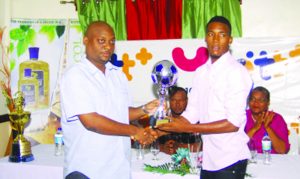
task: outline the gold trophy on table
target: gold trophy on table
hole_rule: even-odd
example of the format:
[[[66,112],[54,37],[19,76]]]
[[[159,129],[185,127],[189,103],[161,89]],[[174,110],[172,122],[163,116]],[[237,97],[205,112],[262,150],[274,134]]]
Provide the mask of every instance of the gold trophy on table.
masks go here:
[[[174,85],[177,81],[178,77],[178,73],[177,69],[173,63],[171,61],[167,60],[163,60],[158,62],[157,62],[154,67],[151,76],[153,81],[158,87],[158,93],[160,104],[155,113],[154,118],[155,121],[152,121],[152,119],[150,119],[150,126],[153,127],[160,124],[170,122],[166,119],[165,118],[166,114],[166,110],[164,110],[164,105],[166,102],[168,95],[168,88]]]
[[[34,158],[31,152],[31,145],[29,141],[23,136],[25,126],[28,122],[30,118],[31,113],[23,110],[25,100],[21,91],[19,91],[15,94],[16,98],[12,99],[16,110],[15,111],[10,113],[9,116],[12,128],[17,131],[17,135],[14,139],[13,141],[11,153],[9,157],[9,161],[12,162],[28,162],[34,160]]]

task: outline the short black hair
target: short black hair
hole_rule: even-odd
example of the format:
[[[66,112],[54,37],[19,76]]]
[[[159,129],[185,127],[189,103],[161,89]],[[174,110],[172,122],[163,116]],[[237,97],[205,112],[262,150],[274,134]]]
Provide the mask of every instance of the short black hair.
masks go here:
[[[265,96],[268,103],[270,100],[270,93],[267,88],[260,86],[258,86],[253,89],[251,91],[248,98],[248,103],[249,101],[252,96],[253,92],[258,91],[258,92],[262,92]]]
[[[231,35],[231,24],[228,19],[222,16],[215,16],[213,17],[209,20],[209,21],[206,26],[206,32],[208,32],[208,28],[209,24],[214,23],[212,22],[217,22],[222,23],[228,26],[229,31],[229,35]]]
[[[169,97],[172,98],[177,92],[182,91],[186,94],[187,97],[187,90],[184,89],[184,88],[176,86],[173,86],[169,88]]]

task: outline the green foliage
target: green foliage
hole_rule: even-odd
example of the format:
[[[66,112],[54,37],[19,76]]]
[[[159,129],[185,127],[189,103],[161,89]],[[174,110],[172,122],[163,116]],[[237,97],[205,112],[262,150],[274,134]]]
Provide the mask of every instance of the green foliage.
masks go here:
[[[23,40],[25,36],[26,32],[24,31],[20,28],[14,28],[16,29],[12,29],[10,32],[10,39],[13,40]]]
[[[63,35],[65,30],[65,26],[56,26],[56,33],[59,38]]]
[[[178,174],[182,176],[187,175],[185,174],[191,173],[190,170],[191,166],[190,165],[190,159],[189,150],[185,148],[179,148],[175,151],[177,152],[171,156],[173,162],[171,163],[167,163],[157,166],[152,166],[147,164],[143,164],[145,165],[145,171],[154,172],[158,173],[165,174],[169,173]]]
[[[39,32],[39,33],[43,34],[47,36],[49,42],[52,42],[54,39],[56,35],[56,26],[52,25],[46,25],[42,26]]]
[[[24,40],[28,42],[28,44],[29,44],[33,46],[34,46],[35,42],[35,39],[36,33],[33,29],[29,29],[27,32],[27,36],[24,38],[27,40]]]
[[[17,55],[18,57],[22,55],[28,48],[28,43],[24,40],[20,40],[17,44]]]
[[[183,176],[189,173],[190,173],[190,166],[185,164],[181,165],[176,165],[173,163],[165,163],[165,164],[157,166],[153,166],[146,164],[144,164],[145,166],[144,170],[149,172],[153,172],[163,174],[177,174]]]
[[[79,33],[83,32],[82,31],[82,29],[80,25],[72,25],[71,28],[73,28]]]
[[[14,68],[16,64],[16,60],[14,59],[10,59],[10,70],[11,72]]]
[[[27,31],[30,29],[30,25],[20,25],[20,29],[21,29],[26,32]]]
[[[10,41],[9,52],[12,53],[14,49],[14,44],[11,42]]]
[[[52,42],[55,38],[57,34],[58,39],[59,38],[64,34],[65,30],[65,26],[57,25],[58,26],[54,25],[45,25],[43,26],[42,26],[39,32],[39,33],[43,34],[47,36],[49,42]]]
[[[20,25],[20,28],[15,28],[10,30],[10,37],[11,41],[9,50],[10,50],[11,54],[15,49],[15,45],[16,46],[17,54],[18,58],[20,56],[28,49],[29,45],[34,45],[36,37],[36,32],[28,25]],[[15,44],[16,42],[16,45]]]

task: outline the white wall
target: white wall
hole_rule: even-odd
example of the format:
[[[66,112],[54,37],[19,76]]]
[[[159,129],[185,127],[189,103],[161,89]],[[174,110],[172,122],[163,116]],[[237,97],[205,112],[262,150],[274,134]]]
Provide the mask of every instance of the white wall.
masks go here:
[[[243,0],[242,7],[242,17],[243,37],[279,37],[296,36],[300,36],[300,12],[299,14],[300,0]]]

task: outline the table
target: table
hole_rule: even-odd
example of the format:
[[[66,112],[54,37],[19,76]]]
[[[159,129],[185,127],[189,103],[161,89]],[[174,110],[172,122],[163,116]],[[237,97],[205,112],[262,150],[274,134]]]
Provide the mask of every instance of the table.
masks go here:
[[[2,158],[0,160],[0,179],[56,179],[63,179],[63,160],[64,160],[63,156],[54,156],[54,145],[47,144],[43,144],[32,147],[32,152],[34,156],[34,160],[30,162],[16,163],[8,162],[8,157]]]
[[[0,160],[0,179],[17,179],[22,178],[29,179],[58,179],[63,178],[63,156],[54,156],[54,145],[42,144],[33,147],[32,150],[35,160],[31,162],[21,163],[14,163],[8,162],[8,157],[2,158]],[[247,168],[247,173],[253,176],[246,179],[300,179],[300,174],[299,170],[300,168],[300,155],[272,155],[272,165],[266,165],[262,164],[262,155],[258,155],[258,164],[249,164]],[[146,151],[144,160],[136,160],[136,152],[133,148],[132,153],[132,179],[170,179],[168,178],[176,179],[199,179],[199,176],[195,175],[186,175],[183,177],[178,175],[170,174],[162,175],[160,174],[147,172],[143,171],[143,164],[145,163],[155,165],[153,164],[165,163],[171,161],[170,156],[163,153],[159,153],[158,156],[161,159],[157,162],[152,160],[152,154]]]

